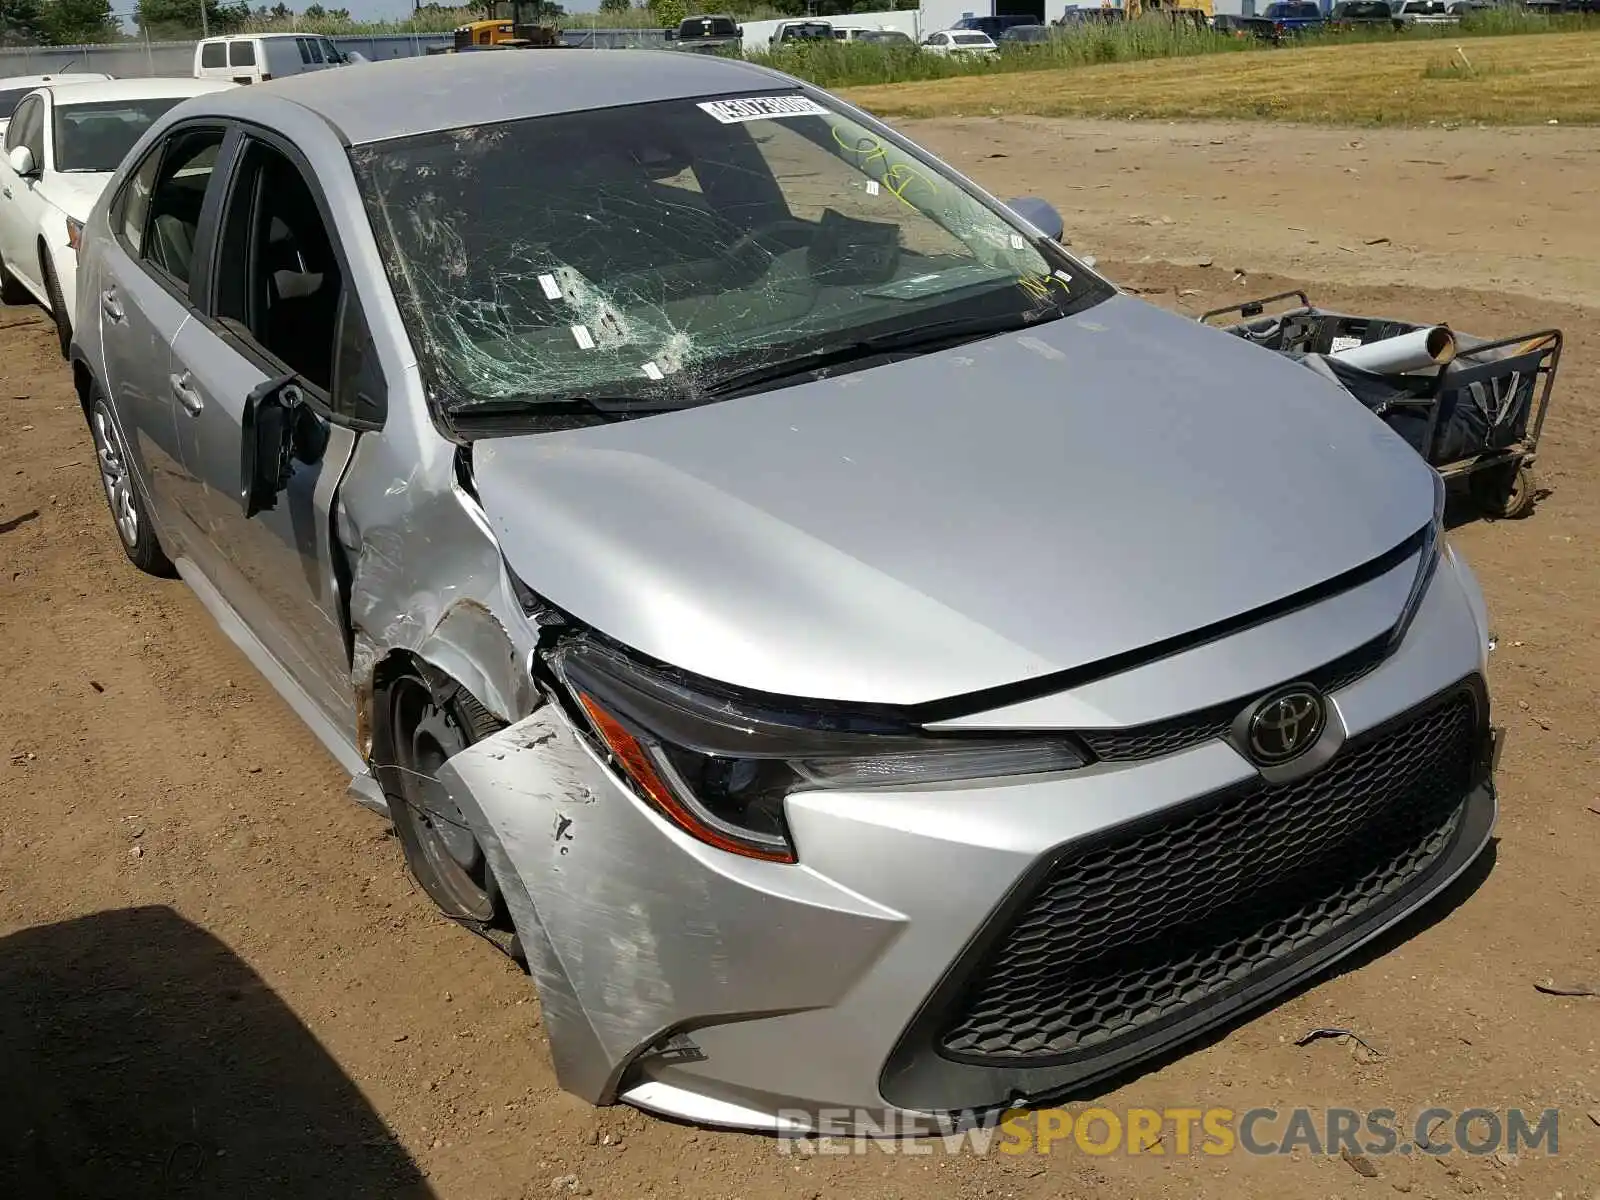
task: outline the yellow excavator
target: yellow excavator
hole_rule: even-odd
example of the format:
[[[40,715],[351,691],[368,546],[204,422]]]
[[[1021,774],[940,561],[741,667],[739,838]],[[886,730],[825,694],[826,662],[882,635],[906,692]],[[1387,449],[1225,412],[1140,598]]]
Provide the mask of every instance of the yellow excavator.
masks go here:
[[[545,6],[538,0],[496,0],[487,4],[487,17],[455,28],[453,50],[457,52],[488,47],[556,47],[561,45],[560,30],[553,24],[542,24],[536,19]]]

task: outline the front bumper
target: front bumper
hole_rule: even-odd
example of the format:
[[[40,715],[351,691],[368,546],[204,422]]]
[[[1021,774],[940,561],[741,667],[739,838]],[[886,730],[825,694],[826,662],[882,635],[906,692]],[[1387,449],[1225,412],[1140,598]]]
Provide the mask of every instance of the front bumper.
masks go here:
[[[799,866],[747,860],[709,848],[661,821],[617,781],[553,705],[450,760],[444,779],[485,842],[506,890],[541,996],[545,1023],[562,1086],[598,1104],[615,1100],[705,1123],[771,1129],[807,1128],[821,1109],[913,1115],[994,1108],[1055,1097],[1082,1087],[1280,994],[1402,919],[1457,877],[1487,843],[1496,817],[1490,767],[1496,747],[1480,682],[1486,652],[1475,586],[1463,565],[1448,557],[1402,644],[1376,669],[1331,694],[1352,754],[1421,706],[1465,688],[1472,698],[1470,765],[1462,777],[1448,828],[1407,876],[1356,911],[1338,913],[1264,964],[1079,1052],[1071,1046],[1028,1058],[1000,1037],[1001,1054],[970,1054],[949,1039],[950,1012],[997,970],[991,955],[1053,867],[1099,842],[1130,837],[1261,783],[1245,759],[1220,739],[1132,763],[1103,763],[1083,771],[986,786],[952,785],[904,792],[808,793],[790,797],[789,815]],[[1304,615],[1291,615],[1282,628],[1304,630]]]

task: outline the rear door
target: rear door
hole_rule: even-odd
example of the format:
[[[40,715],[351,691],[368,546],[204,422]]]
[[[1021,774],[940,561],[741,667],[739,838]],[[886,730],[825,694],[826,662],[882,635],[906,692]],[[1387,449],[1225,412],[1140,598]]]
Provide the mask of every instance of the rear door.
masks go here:
[[[382,398],[384,388],[367,373],[375,368],[359,303],[316,183],[297,152],[269,135],[252,133],[244,141],[219,214],[215,252],[204,300],[174,343],[173,370],[195,399],[198,410],[180,438],[185,463],[206,488],[205,526],[214,583],[270,652],[342,733],[354,743],[354,701],[332,522],[338,486],[360,431],[382,425],[352,397]],[[297,424],[293,477],[275,507],[247,519],[240,504],[242,414],[246,398],[264,382],[292,377],[306,399]]]
[[[107,387],[123,427],[124,437],[156,512],[154,517],[180,544],[168,549],[183,554],[194,544],[193,526],[203,519],[203,486],[186,470],[179,448],[180,421],[193,417],[182,407],[189,399],[176,385],[170,365],[171,345],[188,318],[197,236],[205,206],[221,202],[214,189],[219,158],[227,147],[228,130],[220,124],[180,125],[149,150],[113,199],[109,214],[114,237],[106,248],[98,295],[81,298],[80,308],[93,302],[101,335]]]

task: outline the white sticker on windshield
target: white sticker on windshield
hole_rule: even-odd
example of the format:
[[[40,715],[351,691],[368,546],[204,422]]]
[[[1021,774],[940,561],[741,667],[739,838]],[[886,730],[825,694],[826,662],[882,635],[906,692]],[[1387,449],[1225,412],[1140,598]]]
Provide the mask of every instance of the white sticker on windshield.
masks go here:
[[[562,292],[553,275],[547,273],[538,275],[538,281],[547,299],[555,300],[561,298]]]
[[[573,325],[571,331],[577,344],[581,349],[590,350],[595,349],[595,342],[587,327],[583,325]]]
[[[1026,242],[1020,234],[1012,233],[1009,238],[1012,249],[1021,250],[1025,248]]]
[[[1345,337],[1333,337],[1330,349],[1330,353],[1336,354],[1362,345],[1361,339],[1357,337]]]
[[[761,96],[757,97],[703,102],[697,106],[724,125],[758,120],[813,115],[827,115],[828,109],[804,96]]]
[[[653,360],[643,364],[642,369],[646,376],[652,380],[660,380],[664,378],[663,373]]]
[[[874,180],[870,180],[866,182],[865,188],[867,196],[877,197],[880,193],[880,184]]]

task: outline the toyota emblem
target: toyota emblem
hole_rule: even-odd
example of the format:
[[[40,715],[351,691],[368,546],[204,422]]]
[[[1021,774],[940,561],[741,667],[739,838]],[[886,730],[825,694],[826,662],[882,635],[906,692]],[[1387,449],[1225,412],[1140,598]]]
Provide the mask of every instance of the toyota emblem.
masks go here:
[[[1294,759],[1317,743],[1326,725],[1326,705],[1320,694],[1302,684],[1278,692],[1259,703],[1249,718],[1247,729],[1247,743],[1250,756],[1259,766],[1276,766]]]

